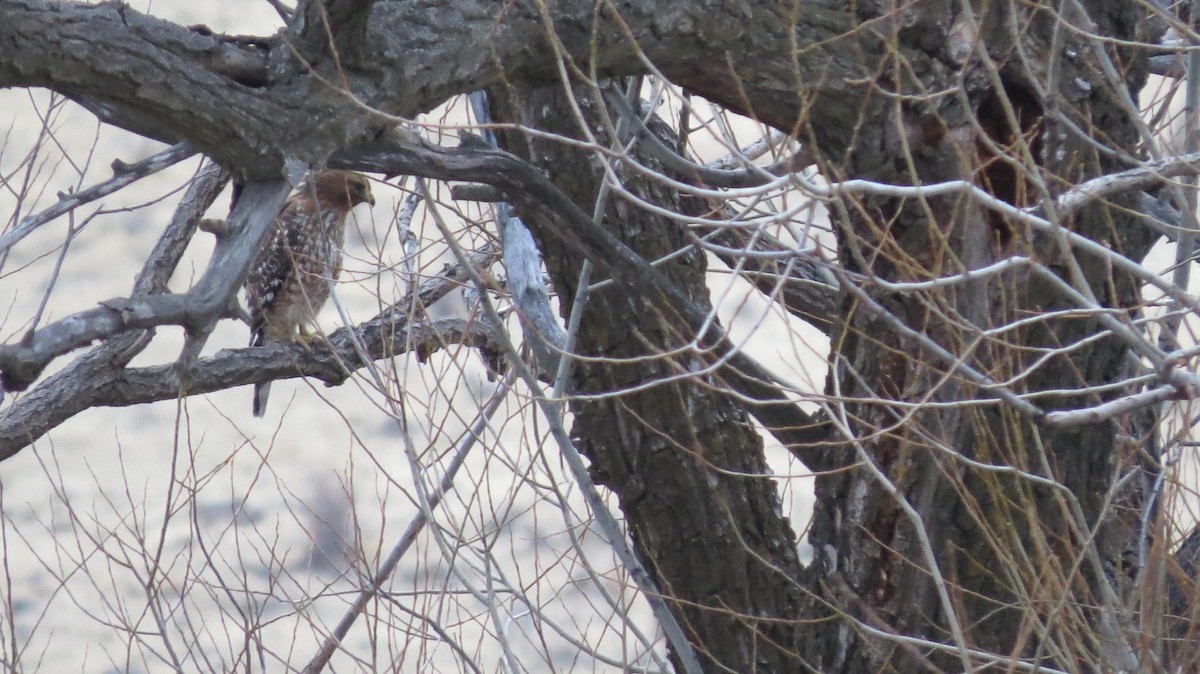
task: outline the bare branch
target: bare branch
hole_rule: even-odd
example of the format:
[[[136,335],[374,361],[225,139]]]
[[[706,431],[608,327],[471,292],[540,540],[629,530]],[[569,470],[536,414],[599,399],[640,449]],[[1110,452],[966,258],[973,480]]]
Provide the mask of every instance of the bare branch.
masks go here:
[[[343,615],[338,624],[303,670],[303,674],[318,674],[324,670],[329,660],[345,638],[370,600],[378,596],[380,590],[391,577],[397,565],[411,547],[430,520],[427,514],[437,508],[443,498],[453,487],[456,475],[509,391],[514,376],[510,374],[479,413],[471,428],[460,441],[436,488],[428,494],[428,510],[421,508],[408,525],[367,585],[357,595],[351,606]],[[463,661],[475,668],[467,657]]]
[[[230,46],[216,36],[155,19],[118,4],[90,5],[9,0],[0,3],[0,50],[8,56],[0,62],[0,86],[48,86],[81,103],[106,121],[169,144],[191,139],[192,146],[230,165],[254,165],[268,146],[251,149],[255,143],[245,133],[262,124],[253,120],[284,119],[288,110],[254,88],[233,86],[217,65]],[[274,154],[273,164],[281,165],[282,155]]]
[[[1158,75],[1164,77],[1181,79],[1185,77],[1186,73],[1186,69],[1183,58],[1181,54],[1160,54],[1149,57],[1149,69],[1152,74]]]
[[[766,232],[753,232],[738,227],[698,226],[698,229],[724,246],[718,249],[706,248],[730,268],[736,268],[766,296],[778,299],[789,312],[827,334],[831,328],[838,301],[836,280],[822,272],[823,267],[807,255],[801,255]],[[452,186],[451,193],[454,199],[482,202],[498,202],[504,200],[504,195],[489,185],[469,184]],[[712,217],[714,213],[707,209],[705,200],[682,195],[683,212],[706,218]],[[786,260],[757,258],[752,253],[762,251],[786,254]]]
[[[298,344],[276,344],[266,347],[223,351],[212,357],[198,360],[189,371],[186,386],[173,364],[119,371],[134,354],[130,353],[121,361],[113,361],[118,354],[97,355],[113,348],[108,343],[80,359],[78,364],[52,377],[0,413],[0,461],[7,458],[82,410],[99,406],[126,406],[221,390],[236,386],[302,376],[316,377],[331,384],[340,383],[362,365],[350,334],[343,328],[329,335],[328,344],[307,348]],[[425,357],[449,343],[486,347],[492,337],[485,328],[454,320],[426,322],[408,327],[414,306],[429,306],[469,279],[468,271],[457,265],[447,268],[374,318],[354,328],[358,338],[373,358],[384,358],[411,350]],[[472,264],[485,269],[497,260],[500,252],[487,245],[469,256]]]
[[[676,154],[672,147],[678,145],[678,135],[657,115],[635,115],[624,96],[606,92],[606,99],[638,126],[638,150],[659,161],[679,179],[713,186],[740,187],[764,185],[776,177],[797,172],[813,162],[803,150],[767,167],[751,167],[733,170],[724,167],[746,164],[751,156],[768,151],[767,139],[761,139],[741,153],[735,152],[708,165],[702,166]],[[791,257],[786,264],[733,254],[717,252],[718,258],[732,269],[740,269],[763,294],[780,302],[789,311],[828,335],[837,304],[837,285],[832,276],[822,273],[822,265],[806,256]],[[789,248],[766,231],[753,232],[735,227],[702,226],[698,228],[729,248],[752,250],[783,251]],[[732,209],[726,201],[707,200],[681,192],[681,205],[684,212],[702,219],[733,217]]]
[[[1046,424],[1067,427],[1097,423],[1109,419],[1115,418],[1148,405],[1155,405],[1172,400],[1182,399],[1181,387],[1173,384],[1165,384],[1148,390],[1116,399],[1093,407],[1047,413],[1044,420]]]
[[[739,188],[760,186],[769,183],[776,177],[799,171],[813,164],[813,158],[803,150],[780,161],[764,167],[750,166],[738,169],[725,168],[733,158],[725,158],[715,166],[699,164],[679,155],[672,149],[674,132],[659,118],[651,114],[636,114],[624,96],[615,91],[604,90],[605,100],[618,109],[622,117],[627,117],[635,123],[636,136],[646,154],[661,162],[666,169],[686,181],[712,187]]]
[[[544,214],[557,226],[554,234],[589,258],[603,272],[621,284],[623,288],[694,331],[705,331],[695,336],[706,356],[723,364],[724,382],[744,397],[754,413],[782,444],[803,455],[803,449],[826,439],[826,427],[796,406],[774,375],[735,346],[719,328],[672,281],[596,223],[533,166],[506,152],[478,147],[452,149],[432,146],[417,139],[392,134],[370,146],[347,150],[331,158],[331,166],[373,171],[388,174],[411,174],[430,178],[485,183],[500,189],[510,202]]]
[[[0,419],[0,461],[8,458],[78,412],[93,407],[121,407],[208,393],[240,386],[298,377],[317,378],[331,386],[340,384],[363,365],[349,336],[344,329],[331,334],[327,344],[313,346],[297,343],[276,343],[266,346],[222,351],[211,357],[197,360],[182,379],[178,368],[172,364],[122,370],[86,371],[89,376],[81,381],[77,375],[74,381],[57,380],[54,386],[41,386],[9,407]],[[457,317],[408,325],[392,322],[366,324],[356,329],[372,359],[389,358],[401,353],[415,352],[422,360],[451,343],[490,350],[494,336],[480,324],[473,324]]]
[[[527,227],[513,213],[510,205],[501,201],[494,210],[502,248],[507,281],[527,342],[535,355],[539,371],[548,376],[559,370],[561,353],[567,340],[559,318],[551,308],[549,291],[541,275],[541,254]],[[473,114],[478,122],[488,124],[493,123],[485,92],[472,92],[469,98]],[[497,147],[495,133],[490,129],[483,129],[483,136],[491,148]]]
[[[285,23],[290,22],[290,21],[295,9],[288,7],[279,0],[266,0],[275,10],[277,14]]]
[[[166,324],[180,325],[191,330],[203,330],[227,313],[252,263],[268,234],[270,225],[290,190],[288,182],[281,180],[247,185],[230,219],[233,235],[220,239],[204,274],[192,289],[185,293],[114,299],[101,303],[99,307],[69,316],[27,335],[17,344],[0,346],[0,383],[8,390],[24,390],[38,378],[45,367],[56,357],[93,342],[127,330],[150,328]]]
[[[237,168],[253,180],[277,175],[286,153],[310,164],[322,162],[334,150],[373,135],[389,121],[371,111],[401,116],[424,112],[458,93],[485,88],[504,77],[504,82],[550,83],[557,77],[554,59],[545,59],[546,31],[545,17],[530,5],[471,0],[447,4],[338,1],[328,6],[331,11],[366,20],[361,69],[342,68],[332,59],[304,65],[285,55],[275,60],[269,54],[288,46],[266,37],[252,44],[148,17],[122,4],[53,3],[40,0],[0,0],[0,86],[44,86],[83,104],[104,121],[164,142],[186,141],[224,165]],[[800,61],[758,58],[761,53],[790,53],[790,43],[776,6],[744,4],[717,9],[707,2],[626,3],[599,17],[591,1],[572,0],[554,5],[554,39],[581,62],[591,62],[599,77],[646,71],[648,57],[675,82],[779,128],[793,129],[800,118],[829,132],[829,138],[849,141],[853,120],[837,111],[855,107],[870,88],[860,81],[872,73],[872,65],[838,58],[851,43],[879,41],[874,33],[846,33],[856,20],[849,10],[821,6],[819,18],[798,28],[823,46]],[[820,96],[825,104],[802,110],[790,96],[779,96],[782,82]],[[729,68],[696,67],[713,54],[728,54]],[[914,64],[929,62],[929,54],[901,49]],[[303,35],[330,39],[306,19]],[[256,64],[269,62],[278,70],[258,71]],[[344,32],[331,29],[336,43]],[[312,1],[311,11],[327,5]]]
[[[133,164],[116,161],[113,163],[114,177],[108,180],[78,192],[60,195],[60,200],[49,208],[38,213],[26,216],[11,230],[0,236],[0,255],[8,250],[19,241],[41,226],[61,216],[78,207],[109,195],[147,176],[174,165],[195,154],[195,150],[191,148],[185,143],[181,143]]]
[[[838,284],[811,255],[796,254],[794,249],[766,232],[756,232],[737,227],[696,227],[724,246],[721,250],[712,251],[720,260],[732,269],[737,269],[767,297],[775,298],[791,313],[829,335],[838,304]],[[759,251],[789,253],[785,260],[754,257],[752,253]],[[686,198],[682,200],[684,208],[699,203],[700,199]],[[704,212],[698,208],[687,211],[698,215]]]
[[[1055,206],[1060,214],[1072,213],[1092,202],[1120,192],[1141,191],[1175,177],[1200,175],[1200,153],[1191,153],[1148,162],[1134,169],[1095,178],[1072,188],[1058,197]],[[1028,211],[1040,215],[1040,208]]]
[[[99,382],[108,381],[150,342],[153,331],[128,331],[116,336],[78,359],[65,369],[49,378],[30,394],[22,397],[0,413],[0,429],[25,428],[30,425],[22,417],[35,420],[31,426],[37,426],[36,415],[30,417],[31,411],[53,415],[58,419],[49,428],[91,406],[87,390]],[[148,258],[134,284],[131,296],[137,298],[166,291],[168,282],[196,229],[200,217],[213,202],[228,180],[228,172],[210,164],[191,184],[181,200],[171,221]],[[12,432],[0,431],[0,446],[6,447]]]

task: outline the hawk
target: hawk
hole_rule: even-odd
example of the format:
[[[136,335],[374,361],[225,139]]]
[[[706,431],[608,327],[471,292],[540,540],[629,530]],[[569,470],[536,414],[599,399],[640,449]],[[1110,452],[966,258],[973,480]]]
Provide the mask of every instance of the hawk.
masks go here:
[[[309,339],[305,325],[315,323],[315,316],[329,296],[328,280],[337,278],[340,272],[345,225],[348,214],[359,203],[375,204],[367,177],[357,173],[333,170],[311,172],[298,191],[289,197],[273,222],[270,238],[250,271],[245,287],[252,332],[250,346]],[[253,415],[260,417],[264,414],[270,386],[270,382],[255,385]]]

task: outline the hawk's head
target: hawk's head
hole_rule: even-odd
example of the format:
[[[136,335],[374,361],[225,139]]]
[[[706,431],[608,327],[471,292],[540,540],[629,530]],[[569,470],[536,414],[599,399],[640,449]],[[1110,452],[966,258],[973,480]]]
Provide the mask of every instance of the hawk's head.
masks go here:
[[[336,207],[348,211],[360,203],[368,203],[374,207],[375,202],[368,179],[364,175],[353,172],[337,170],[323,170],[314,172],[310,177],[312,188],[319,202],[327,207]]]

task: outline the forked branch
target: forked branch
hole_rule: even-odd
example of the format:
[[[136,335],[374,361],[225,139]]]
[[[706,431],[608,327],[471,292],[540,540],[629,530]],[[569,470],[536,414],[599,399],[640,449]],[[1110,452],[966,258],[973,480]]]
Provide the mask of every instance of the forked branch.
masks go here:
[[[460,286],[470,277],[468,271],[456,265],[447,267],[417,289],[370,320],[354,328],[354,336],[345,327],[330,334],[326,342],[313,345],[275,344],[265,347],[224,350],[211,357],[199,359],[188,370],[186,381],[181,379],[179,369],[172,364],[130,369],[118,367],[74,367],[55,376],[11,404],[0,416],[0,460],[5,460],[78,412],[93,407],[119,407],[171,399],[252,384],[304,376],[317,378],[332,386],[343,382],[364,364],[359,355],[357,342],[373,360],[410,352],[423,359],[450,344],[459,344],[493,353],[494,334],[483,325],[454,318],[433,321],[423,318],[423,309]],[[499,251],[488,245],[472,254],[470,263],[484,269],[498,259]],[[81,359],[81,364],[89,363],[90,353]]]
[[[19,343],[0,346],[0,385],[10,391],[24,390],[39,378],[45,367],[55,358],[81,347],[128,330],[152,328],[162,325],[179,325],[191,330],[201,331],[228,313],[256,255],[269,233],[269,227],[291,188],[284,179],[247,185],[230,218],[232,234],[219,240],[205,273],[192,289],[185,293],[113,299],[101,303],[98,307],[71,315],[28,334]]]

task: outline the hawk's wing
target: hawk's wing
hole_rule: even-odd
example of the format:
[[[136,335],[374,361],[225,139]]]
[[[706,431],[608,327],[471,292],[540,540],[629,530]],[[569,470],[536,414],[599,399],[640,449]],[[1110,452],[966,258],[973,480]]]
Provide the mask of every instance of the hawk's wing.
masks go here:
[[[262,346],[264,337],[264,316],[277,298],[280,291],[291,275],[295,274],[295,263],[289,250],[304,236],[304,232],[309,230],[316,215],[311,208],[311,201],[299,195],[294,195],[287,200],[273,223],[271,237],[260,253],[248,277],[246,285],[246,298],[251,321],[251,346]]]

